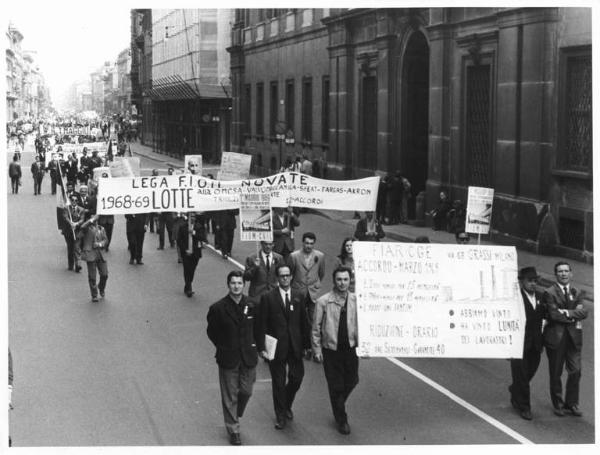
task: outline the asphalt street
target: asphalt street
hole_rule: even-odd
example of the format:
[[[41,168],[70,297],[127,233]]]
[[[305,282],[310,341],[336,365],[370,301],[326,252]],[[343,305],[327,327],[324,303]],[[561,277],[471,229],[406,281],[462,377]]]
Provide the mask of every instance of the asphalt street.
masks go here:
[[[254,243],[234,241],[232,262],[207,247],[193,281],[196,294],[190,299],[183,294],[183,274],[174,249],[157,250],[158,235],[146,232],[143,265],[129,265],[123,215],[117,216],[108,260],[109,274],[106,297],[98,303],[91,303],[85,266],[80,275],[67,270],[66,245],[56,226],[55,196],[50,195],[50,176],[45,177],[41,196],[34,196],[29,168],[33,154],[23,153],[23,184],[19,195],[7,194],[8,248],[9,343],[14,361],[13,409],[8,419],[14,447],[63,446],[215,446],[228,444],[222,416],[214,349],[206,335],[206,316],[209,305],[226,294],[225,275],[257,248]],[[510,405],[507,387],[511,380],[508,360],[463,359],[365,359],[360,362],[360,382],[348,401],[348,412],[353,434],[345,437],[336,432],[331,413],[322,365],[306,361],[306,374],[294,406],[295,420],[283,431],[275,431],[269,371],[265,363],[260,361],[254,392],[241,425],[244,445],[364,445],[561,444],[592,444],[595,436],[594,401],[593,320],[584,321],[583,373],[581,392],[582,417],[555,417],[549,399],[546,355],[531,386],[533,421],[523,421]],[[352,226],[314,214],[302,214],[298,233],[311,230],[317,234],[317,247],[329,257],[324,292],[330,289],[333,257],[339,253],[341,240],[353,232]],[[143,157],[142,168],[160,167],[156,162]]]

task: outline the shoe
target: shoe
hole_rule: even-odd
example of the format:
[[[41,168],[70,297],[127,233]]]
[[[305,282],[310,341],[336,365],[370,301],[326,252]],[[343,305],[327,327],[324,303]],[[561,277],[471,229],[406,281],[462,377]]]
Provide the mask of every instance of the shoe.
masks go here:
[[[134,259],[130,259],[129,264],[133,265],[134,263]]]
[[[158,248],[157,246],[157,250],[164,250],[164,246],[159,246]]]
[[[184,291],[186,296],[189,298],[190,298],[194,295],[194,291],[188,290],[186,291]]]
[[[105,297],[105,291],[103,290],[99,290],[100,297],[103,298]]]
[[[178,262],[177,260],[178,264],[181,263],[182,263],[182,262],[181,258],[178,258]]]
[[[338,424],[338,432],[342,434],[347,435],[351,433],[350,427],[348,423],[347,422],[343,422]]]
[[[92,302],[98,302],[99,300],[97,296],[92,296]]]
[[[291,420],[293,420],[294,415],[291,409],[289,409],[285,411],[285,415],[286,419]]]
[[[532,415],[530,410],[528,409],[526,409],[522,411],[521,410],[520,415],[521,417],[526,420],[532,420]]]
[[[564,409],[561,407],[555,407],[554,410],[554,414],[560,417],[564,417],[565,415]]]
[[[224,260],[228,259],[229,256],[227,255],[229,254],[223,253],[223,259],[226,259]]]
[[[238,446],[242,444],[240,434],[238,433],[231,433],[230,436],[230,444]]]
[[[575,416],[579,417],[583,415],[581,411],[579,410],[578,405],[573,405],[571,406],[565,406],[565,409],[570,412],[573,416]]]
[[[75,269],[71,266],[69,267],[68,268],[69,271],[73,271]]]
[[[140,260],[138,260],[137,263],[139,265],[144,265],[144,263]]]
[[[286,429],[285,428],[287,423],[285,418],[278,418],[276,423],[275,424],[275,429],[280,430]]]
[[[80,272],[82,268],[81,266],[77,265],[75,268],[75,272],[77,273],[81,273]]]

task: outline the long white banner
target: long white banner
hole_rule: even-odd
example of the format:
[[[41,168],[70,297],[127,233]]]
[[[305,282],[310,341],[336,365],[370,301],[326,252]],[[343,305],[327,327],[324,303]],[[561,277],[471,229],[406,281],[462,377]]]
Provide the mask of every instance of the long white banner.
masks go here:
[[[522,358],[525,324],[525,316],[517,279],[517,256],[515,247],[442,244],[355,242],[353,246],[358,308],[359,354],[364,356],[486,358]]]
[[[320,179],[299,173],[287,172],[262,178],[232,181],[218,181],[191,174],[164,176],[100,179],[97,198],[97,210],[99,214],[120,214],[169,211],[181,212],[196,211],[213,211],[240,208],[240,194],[255,194],[270,193],[271,206],[278,207],[296,206],[317,209],[371,211],[375,210],[379,181],[378,176],[354,180],[338,181]]]

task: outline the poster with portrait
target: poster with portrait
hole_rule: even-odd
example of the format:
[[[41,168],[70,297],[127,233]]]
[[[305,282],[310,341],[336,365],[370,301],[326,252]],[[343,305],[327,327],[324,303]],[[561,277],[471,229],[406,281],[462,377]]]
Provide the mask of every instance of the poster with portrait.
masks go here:
[[[185,155],[184,164],[185,169],[185,173],[189,173],[197,175],[202,175],[202,155]]]
[[[491,223],[494,190],[490,188],[469,186],[468,191],[468,196],[465,228],[465,232],[477,234],[488,234],[490,229]]]
[[[273,241],[272,225],[271,214],[270,193],[255,193],[251,194],[240,194],[240,236],[241,241]]]

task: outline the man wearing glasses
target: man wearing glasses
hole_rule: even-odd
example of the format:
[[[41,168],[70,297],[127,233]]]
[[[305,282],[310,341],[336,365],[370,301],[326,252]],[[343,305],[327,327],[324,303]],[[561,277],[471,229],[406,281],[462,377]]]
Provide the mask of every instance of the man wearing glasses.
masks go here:
[[[544,314],[544,309],[536,294],[536,284],[539,277],[535,267],[526,267],[521,269],[518,276],[526,318],[522,359],[511,359],[511,366],[512,384],[508,387],[511,395],[511,403],[523,419],[532,420],[530,400],[530,383],[538,368],[543,347],[542,336],[542,326]]]
[[[469,234],[463,231],[457,231],[455,234],[456,243],[461,244],[468,243],[470,240]]]
[[[290,267],[283,263],[276,267],[276,272],[278,287],[262,295],[260,306],[260,321],[257,328],[257,345],[259,353],[264,358],[268,358],[265,346],[265,335],[269,335],[277,340],[274,358],[269,361],[269,367],[272,379],[272,389],[274,409],[276,418],[275,428],[281,430],[285,428],[288,421],[293,419],[292,406],[295,396],[301,385],[304,374],[303,356],[310,348],[310,332],[304,295],[290,286],[291,278]]]

